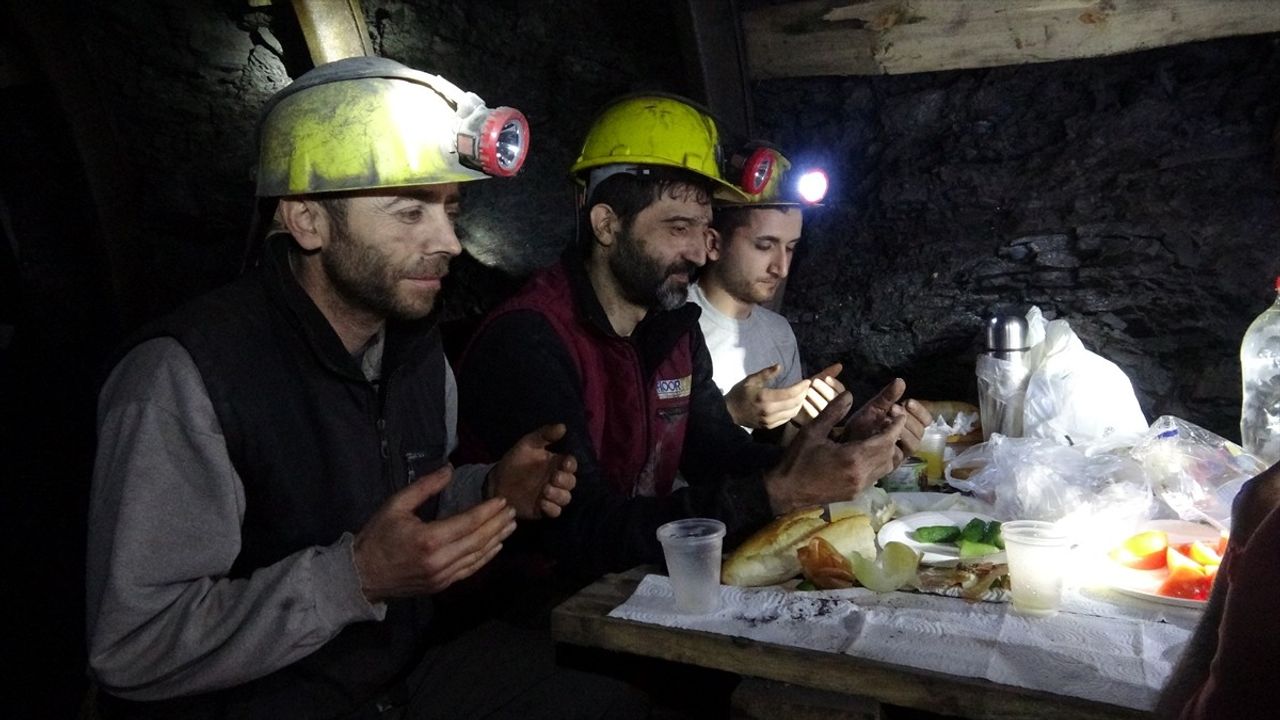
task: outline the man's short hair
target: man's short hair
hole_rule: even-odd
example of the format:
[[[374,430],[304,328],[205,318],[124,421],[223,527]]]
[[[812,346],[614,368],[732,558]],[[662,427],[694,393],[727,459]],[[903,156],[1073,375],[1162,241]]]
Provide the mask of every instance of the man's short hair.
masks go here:
[[[749,205],[737,205],[733,206],[721,206],[714,209],[711,228],[719,233],[722,243],[728,243],[737,230],[749,224],[751,211],[759,208]]]
[[[590,257],[596,244],[590,217],[590,209],[599,203],[608,205],[621,222],[623,230],[629,230],[638,214],[665,196],[681,197],[684,192],[692,192],[700,202],[711,202],[712,183],[698,174],[683,169],[660,166],[650,166],[641,174],[620,173],[609,176],[593,188],[591,195],[580,212],[580,223],[579,227],[580,249],[584,257]]]

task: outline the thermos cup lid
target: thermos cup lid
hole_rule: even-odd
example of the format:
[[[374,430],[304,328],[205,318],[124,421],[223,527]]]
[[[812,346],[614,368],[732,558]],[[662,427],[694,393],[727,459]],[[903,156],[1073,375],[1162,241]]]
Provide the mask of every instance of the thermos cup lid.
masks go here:
[[[1028,350],[1028,326],[1024,317],[1017,315],[1001,315],[989,318],[986,324],[986,341],[988,350],[996,351],[1005,350]]]

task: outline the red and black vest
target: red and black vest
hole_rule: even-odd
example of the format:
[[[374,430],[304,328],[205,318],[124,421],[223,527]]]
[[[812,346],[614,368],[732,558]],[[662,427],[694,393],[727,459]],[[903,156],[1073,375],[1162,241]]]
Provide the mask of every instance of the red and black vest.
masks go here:
[[[563,262],[535,274],[523,289],[489,314],[477,332],[481,333],[497,318],[516,311],[532,311],[541,315],[556,333],[577,369],[589,437],[596,454],[602,478],[624,496],[668,496],[679,467],[689,415],[693,368],[692,333],[687,329],[675,341],[668,353],[647,372],[635,339],[619,336],[610,329],[588,319],[576,300],[568,270]],[[460,436],[465,451],[480,450],[478,443],[470,443],[464,431]]]

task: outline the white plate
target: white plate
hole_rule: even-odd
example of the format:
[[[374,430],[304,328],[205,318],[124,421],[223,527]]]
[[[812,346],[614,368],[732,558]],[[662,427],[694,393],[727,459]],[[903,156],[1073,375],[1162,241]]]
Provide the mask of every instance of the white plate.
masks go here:
[[[1167,569],[1139,570],[1128,568],[1106,560],[1111,569],[1111,576],[1108,585],[1114,590],[1123,594],[1163,604],[1183,607],[1204,608],[1208,601],[1163,596],[1156,592],[1168,575]],[[1200,540],[1207,540],[1215,546],[1220,535],[1216,529],[1195,522],[1173,519],[1169,520],[1150,520],[1140,525],[1133,533],[1151,530],[1161,530],[1167,533],[1170,544],[1180,544]]]
[[[912,532],[921,527],[940,525],[954,525],[961,528],[971,520],[977,518],[985,522],[989,522],[995,519],[983,514],[964,511],[928,511],[905,516],[885,524],[877,535],[877,541],[882,549],[890,541],[901,542],[922,553],[921,564],[942,566],[956,564],[959,560],[958,549],[955,545],[918,542],[911,537]],[[1007,561],[1004,552],[994,554],[972,559],[984,562],[1002,563]]]

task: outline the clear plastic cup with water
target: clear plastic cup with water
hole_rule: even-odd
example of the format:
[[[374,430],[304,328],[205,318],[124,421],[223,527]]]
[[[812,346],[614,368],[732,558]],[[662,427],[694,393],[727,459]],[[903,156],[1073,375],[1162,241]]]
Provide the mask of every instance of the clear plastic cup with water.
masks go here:
[[[1011,603],[1017,613],[1034,616],[1050,616],[1056,614],[1061,607],[1064,569],[1068,566],[1070,543],[1068,534],[1055,523],[1029,520],[1003,522],[1001,529],[1008,560],[1012,594]]]
[[[725,526],[721,521],[707,518],[691,518],[668,522],[657,529],[657,537],[662,545],[677,608],[681,613],[704,614],[713,612],[720,607],[720,575],[722,548]]]

